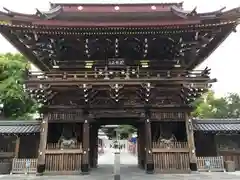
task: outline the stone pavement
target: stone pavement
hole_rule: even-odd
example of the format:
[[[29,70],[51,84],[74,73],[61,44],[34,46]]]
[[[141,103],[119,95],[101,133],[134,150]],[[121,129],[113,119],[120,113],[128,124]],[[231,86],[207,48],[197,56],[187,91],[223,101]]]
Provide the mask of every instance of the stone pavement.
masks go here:
[[[240,179],[240,175],[231,174],[225,173],[209,173],[189,174],[168,174],[148,175],[144,173],[131,172],[132,168],[128,168],[128,170],[122,172],[121,176],[121,180],[158,180],[162,179],[167,180],[238,180]],[[84,176],[78,175],[80,176],[45,176],[37,177],[33,175],[4,175],[0,176],[0,180],[113,180],[113,178],[112,174],[108,173],[106,173],[106,171],[102,170],[97,172],[92,172],[91,175]],[[99,173],[100,171],[101,173],[100,175]]]
[[[143,171],[136,167],[137,162],[137,158],[127,153],[121,153],[121,180],[158,180],[162,179],[167,180],[240,180],[240,172],[230,173],[207,173],[185,174],[158,174],[148,175]],[[78,175],[74,175],[76,176],[70,175],[66,176],[60,175],[46,176],[24,175],[0,175],[0,180],[113,180],[113,163],[114,157],[113,152],[107,150],[105,154],[100,156],[99,161],[99,168],[92,170],[90,175],[84,175],[86,176]]]
[[[104,151],[105,153],[103,155],[99,156],[98,163],[98,164],[101,168],[102,165],[113,165],[114,161],[114,154],[115,150],[107,148],[105,148]],[[130,154],[126,152],[121,152],[121,156],[120,161],[121,159],[120,163],[123,165],[133,165],[137,166],[138,160],[137,162],[137,157]]]

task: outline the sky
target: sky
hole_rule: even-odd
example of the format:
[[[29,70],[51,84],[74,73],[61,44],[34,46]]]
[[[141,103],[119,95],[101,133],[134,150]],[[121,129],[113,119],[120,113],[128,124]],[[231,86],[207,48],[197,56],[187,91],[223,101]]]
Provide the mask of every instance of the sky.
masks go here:
[[[237,28],[237,32],[230,35],[198,68],[198,69],[202,69],[208,66],[211,70],[211,78],[217,78],[218,82],[214,84],[212,89],[214,90],[217,96],[223,96],[230,92],[240,93],[240,81],[238,81],[240,77],[240,58],[238,54],[240,50],[240,24]],[[45,11],[49,10],[49,2],[72,3],[110,3],[114,4],[121,3],[129,3],[129,0],[51,0],[0,0],[0,10],[4,7],[14,11],[25,13],[36,13],[36,8]],[[240,0],[185,0],[183,7],[187,10],[191,10],[197,7],[197,12],[206,12],[218,10],[225,6],[227,10],[236,7],[240,7]],[[0,35],[0,53],[12,52],[13,53],[18,51]],[[141,3],[178,2],[182,2],[177,0],[164,0],[166,1],[156,0],[147,1],[145,0],[131,0],[131,3]]]

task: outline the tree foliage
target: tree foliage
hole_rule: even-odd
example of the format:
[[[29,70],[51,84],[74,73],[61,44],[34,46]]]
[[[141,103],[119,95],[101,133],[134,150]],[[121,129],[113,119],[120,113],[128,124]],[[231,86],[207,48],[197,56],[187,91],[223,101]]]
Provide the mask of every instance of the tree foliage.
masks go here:
[[[6,53],[8,54],[4,54],[0,55],[0,99],[2,104],[4,105],[3,109],[4,115],[7,118],[14,119],[18,118],[19,119],[24,119],[28,118],[30,114],[35,112],[37,107],[35,101],[30,98],[24,91],[23,84],[24,78],[25,72],[26,74],[26,69],[28,69],[29,65],[26,59],[20,54],[14,54]]]
[[[200,98],[196,100],[193,104],[194,109],[196,110],[191,114],[195,117],[202,118],[239,118],[240,116],[240,96],[236,93],[229,93],[226,97],[216,98],[213,91],[209,91],[209,92],[205,94]]]
[[[120,131],[121,138],[128,138],[129,136],[130,135],[136,132],[137,130],[134,126],[130,125],[120,125],[118,128],[119,133]]]
[[[103,132],[106,133],[107,136],[111,138],[113,138],[117,136],[117,132],[121,139],[125,139],[129,137],[129,135],[130,135],[136,132],[137,130],[134,126],[128,125],[119,125],[118,127],[112,128],[102,128]]]

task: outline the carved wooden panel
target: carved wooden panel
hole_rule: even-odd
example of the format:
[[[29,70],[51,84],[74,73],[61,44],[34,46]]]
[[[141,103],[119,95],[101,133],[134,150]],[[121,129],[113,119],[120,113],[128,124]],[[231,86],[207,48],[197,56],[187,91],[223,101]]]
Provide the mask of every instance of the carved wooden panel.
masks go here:
[[[156,120],[162,121],[163,120],[179,121],[185,120],[185,113],[183,112],[151,112],[151,119]]]
[[[82,112],[51,112],[49,113],[48,114],[48,120],[51,121],[83,121],[82,114]]]
[[[106,110],[108,111],[104,110],[97,110],[89,112],[96,118],[119,118],[123,117],[121,118],[132,117],[137,117],[135,118],[141,117],[141,113],[140,111],[132,110]]]

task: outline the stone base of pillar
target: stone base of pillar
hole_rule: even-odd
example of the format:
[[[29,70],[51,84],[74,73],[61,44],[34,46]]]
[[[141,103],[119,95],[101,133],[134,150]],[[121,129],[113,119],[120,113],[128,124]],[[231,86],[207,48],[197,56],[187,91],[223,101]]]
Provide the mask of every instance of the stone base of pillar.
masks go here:
[[[89,167],[93,168],[97,168],[97,164],[93,164]]]
[[[144,169],[145,165],[145,161],[143,160],[141,160],[140,163],[140,167]]]
[[[154,172],[154,163],[147,163],[146,166],[146,173],[149,174],[153,174]]]
[[[191,163],[190,161],[190,170],[193,171],[198,171],[197,167],[197,163]]]
[[[95,163],[94,163],[92,168],[98,168],[98,165]]]
[[[120,175],[114,175],[114,180],[120,180],[120,178],[121,180]]]
[[[83,175],[85,175],[89,174],[89,164],[81,164],[81,170]]]
[[[45,170],[45,164],[38,164],[37,167],[37,171],[36,175],[39,176],[43,175],[43,174]]]

